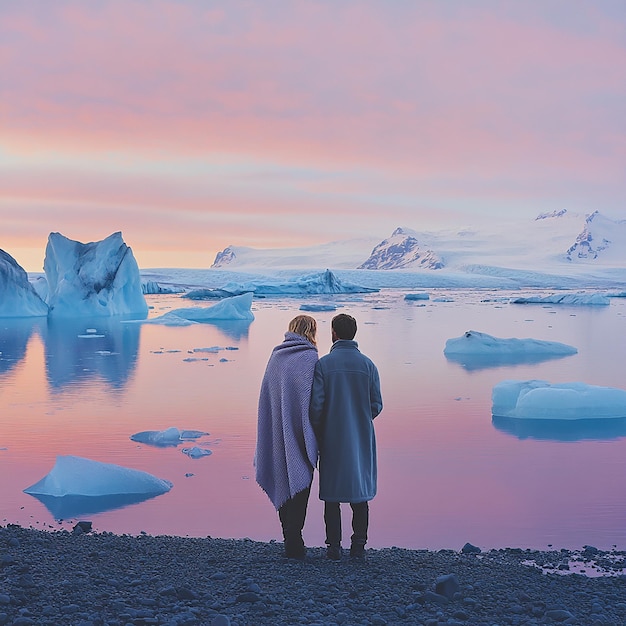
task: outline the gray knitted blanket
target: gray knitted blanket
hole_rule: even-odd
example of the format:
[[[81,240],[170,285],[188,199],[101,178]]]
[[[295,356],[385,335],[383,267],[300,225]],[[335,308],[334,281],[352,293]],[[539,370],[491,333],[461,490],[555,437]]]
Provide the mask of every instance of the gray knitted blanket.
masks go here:
[[[258,406],[257,442],[255,456],[256,481],[266,493],[277,510],[290,498],[311,484],[318,453],[317,442],[309,420],[309,404],[315,365],[318,359],[317,348],[302,336],[288,331],[284,341],[273,349],[262,381]]]

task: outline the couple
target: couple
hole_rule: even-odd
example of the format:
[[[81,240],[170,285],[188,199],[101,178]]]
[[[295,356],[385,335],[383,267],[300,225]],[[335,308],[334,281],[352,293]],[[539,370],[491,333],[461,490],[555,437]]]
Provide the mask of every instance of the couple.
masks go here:
[[[255,460],[257,482],[267,494],[277,510],[283,531],[285,554],[288,558],[304,559],[306,552],[302,534],[313,474],[319,458],[319,498],[324,501],[327,553],[328,558],[338,561],[341,557],[341,518],[340,503],[350,503],[352,510],[351,556],[363,557],[367,538],[369,511],[368,501],[375,497],[377,480],[376,449],[373,420],[383,410],[378,371],[373,362],[359,351],[355,336],[357,329],[356,320],[349,315],[339,314],[332,319],[331,329],[333,342],[329,354],[318,359],[316,340],[317,325],[315,319],[306,315],[300,315],[291,320],[283,342],[273,349],[262,381],[259,401],[257,442]]]

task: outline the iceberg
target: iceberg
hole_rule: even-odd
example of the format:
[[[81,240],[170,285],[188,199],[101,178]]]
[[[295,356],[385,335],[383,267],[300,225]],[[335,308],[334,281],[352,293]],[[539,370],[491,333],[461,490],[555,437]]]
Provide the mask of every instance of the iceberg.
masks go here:
[[[579,305],[600,305],[604,306],[610,304],[610,298],[605,295],[597,293],[569,293],[565,294],[557,294],[542,296],[517,297],[510,300],[511,304],[546,304]]]
[[[197,439],[210,433],[194,430],[180,430],[175,427],[171,427],[164,430],[156,431],[157,430],[144,431],[131,435],[130,439],[137,442],[160,447],[164,447],[177,446],[184,442]]]
[[[539,420],[576,420],[626,418],[626,390],[615,388],[588,385],[580,382],[553,384],[540,380],[519,381],[515,380],[506,380],[493,387],[492,394],[492,416]]]
[[[304,304],[300,305],[299,310],[311,312],[317,312],[334,311],[338,309],[337,305],[331,304],[315,304]]]
[[[198,446],[194,446],[190,448],[183,448],[182,452],[191,458],[196,459],[211,455],[212,451],[208,449],[199,447]]]
[[[547,360],[560,358],[578,353],[576,348],[564,343],[527,338],[498,338],[491,335],[473,330],[468,330],[460,337],[448,339],[445,345],[444,354],[448,360],[456,362],[470,370],[509,365],[537,363]]]
[[[48,307],[29,282],[27,273],[10,254],[0,249],[0,318],[41,317],[48,315]]]
[[[140,502],[168,492],[173,486],[171,482],[154,476],[146,472],[125,467],[75,456],[58,456],[52,470],[42,479],[23,491],[39,499],[53,515],[57,519],[64,519],[88,513],[96,513]]]
[[[54,317],[108,316],[120,315],[147,316],[148,308],[143,294],[139,270],[131,249],[123,241],[121,232],[116,232],[101,241],[84,244],[67,238],[59,233],[50,233],[45,253],[44,268],[48,285],[48,298],[49,316]]]
[[[251,310],[253,295],[250,291],[240,295],[229,297],[209,307],[194,307],[174,309],[160,316],[147,320],[142,323],[148,323],[172,325],[183,325],[195,322],[205,322],[230,320],[239,321],[250,321],[254,320],[254,316]]]
[[[243,283],[229,283],[223,287],[223,291],[235,294],[239,294],[247,292],[252,292],[257,295],[271,296],[278,295],[327,294],[362,293],[378,292],[379,288],[366,287],[342,281],[331,271],[327,269],[323,272],[314,273],[295,277],[287,281],[276,280],[271,282],[256,279]]]
[[[427,292],[416,292],[414,293],[409,293],[405,294],[404,299],[408,301],[425,300],[429,300],[430,296]]]

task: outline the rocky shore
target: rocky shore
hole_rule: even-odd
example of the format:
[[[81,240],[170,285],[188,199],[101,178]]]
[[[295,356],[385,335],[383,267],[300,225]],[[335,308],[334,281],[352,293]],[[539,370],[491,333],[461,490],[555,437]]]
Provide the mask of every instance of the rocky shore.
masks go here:
[[[78,526],[72,531],[47,532],[10,525],[0,528],[0,625],[23,626],[32,624],[53,626],[202,625],[214,626],[281,625],[457,625],[488,626],[558,624],[626,626],[625,552],[602,552],[588,546],[578,554],[566,551],[543,552],[514,549],[479,551],[468,544],[458,551],[427,551],[392,548],[366,551],[366,560],[351,559],[346,553],[339,563],[328,560],[322,547],[310,548],[305,562],[286,560],[282,555],[282,544],[237,540],[140,535],[134,536],[85,532]],[[586,574],[566,573],[574,560]]]

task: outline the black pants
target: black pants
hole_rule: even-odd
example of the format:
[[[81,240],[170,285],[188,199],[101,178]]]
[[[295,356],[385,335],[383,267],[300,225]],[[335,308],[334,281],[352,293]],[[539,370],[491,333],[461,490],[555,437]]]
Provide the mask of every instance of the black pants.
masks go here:
[[[285,550],[285,555],[290,558],[303,558],[305,554],[305,546],[302,536],[302,532],[305,521],[306,513],[310,491],[309,487],[297,493],[293,498],[286,501],[278,510],[279,517],[282,527]]]
[[[368,501],[356,503],[350,503],[352,510],[352,525],[353,533],[351,537],[351,546],[362,547],[366,545],[369,519],[369,510]],[[325,502],[324,513],[324,517],[326,529],[326,545],[331,545],[340,546],[342,532],[340,503],[336,502]]]

